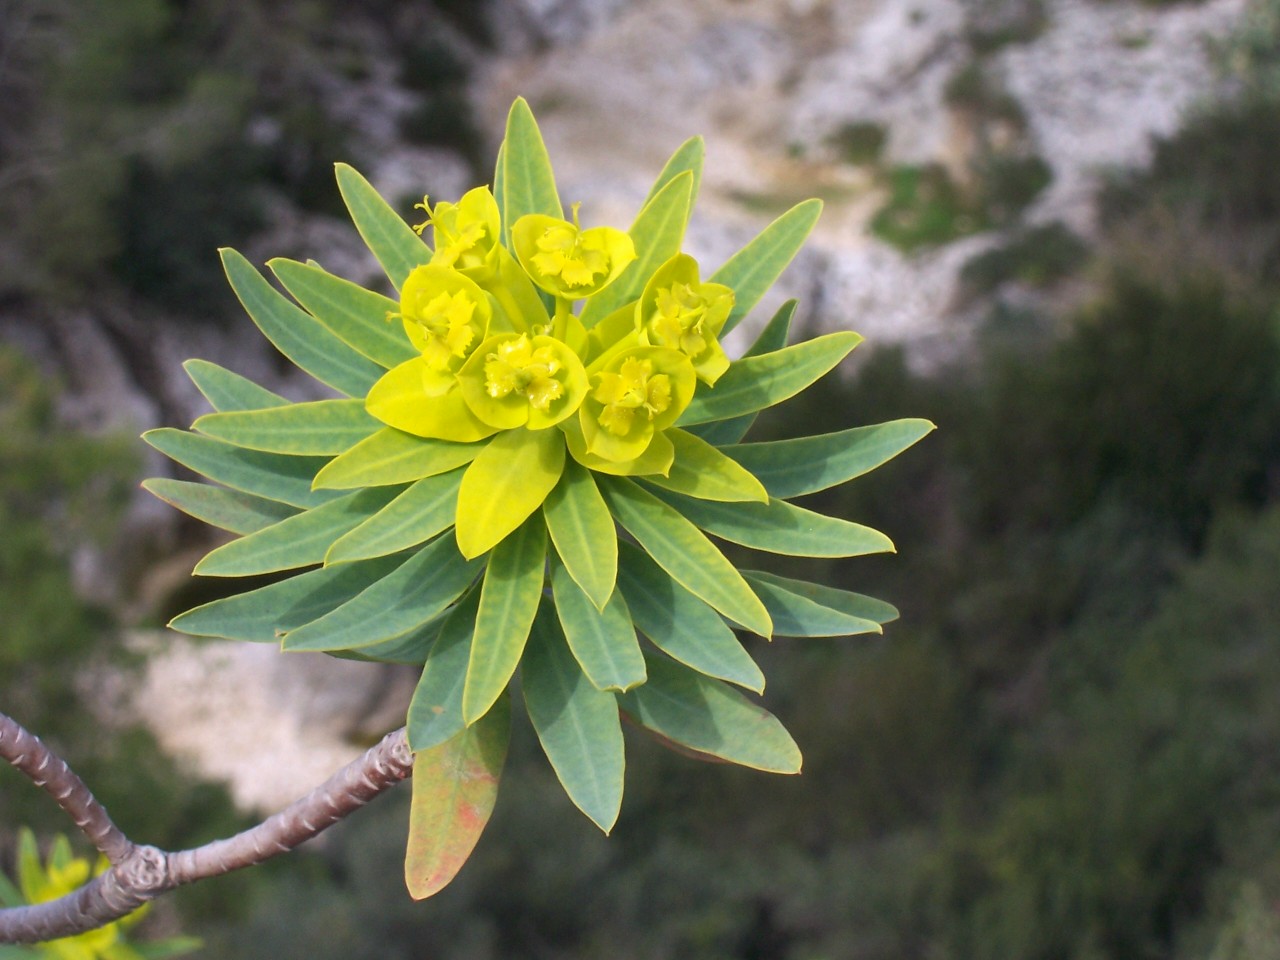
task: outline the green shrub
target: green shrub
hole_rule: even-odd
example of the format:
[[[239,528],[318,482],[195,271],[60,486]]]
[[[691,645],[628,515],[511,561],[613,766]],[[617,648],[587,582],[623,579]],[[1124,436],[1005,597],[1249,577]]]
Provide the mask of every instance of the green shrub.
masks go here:
[[[875,236],[907,252],[948,242],[981,229],[985,225],[980,211],[974,209],[942,165],[931,164],[924,166],[899,166],[888,172],[887,183],[890,194],[888,201],[872,218],[869,227]]]
[[[842,161],[854,165],[867,165],[879,162],[888,136],[887,128],[883,124],[871,121],[858,121],[844,124],[829,136],[828,143],[835,148]]]
[[[970,296],[990,294],[1011,281],[1035,287],[1046,287],[1072,274],[1082,266],[1088,255],[1088,248],[1082,239],[1058,220],[1046,225],[1023,229],[1016,232],[1005,243],[987,250],[968,261],[961,270],[960,279]]]

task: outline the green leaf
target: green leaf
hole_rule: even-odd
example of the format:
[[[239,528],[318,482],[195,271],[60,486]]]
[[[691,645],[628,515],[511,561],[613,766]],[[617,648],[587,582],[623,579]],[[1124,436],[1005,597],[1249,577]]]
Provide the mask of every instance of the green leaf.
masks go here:
[[[557,553],[574,580],[598,609],[603,609],[613,591],[617,568],[617,540],[614,521],[589,471],[572,459],[566,459],[564,471],[559,481],[543,503],[543,512],[549,532]]]
[[[399,303],[318,268],[278,257],[268,263],[275,275],[298,302],[335,335],[360,354],[389,369],[419,354],[410,342],[398,317]]]
[[[468,724],[473,723],[486,712],[506,687],[520,661],[542,594],[545,576],[546,548],[546,528],[540,516],[534,515],[526,520],[518,530],[495,547],[490,557],[482,587],[463,699],[463,714]]]
[[[851,616],[833,608],[827,607],[744,570],[744,576],[765,604],[774,621],[775,635],[794,637],[814,637],[847,636],[868,633],[883,633],[881,625],[873,620]]]
[[[336,457],[316,474],[314,486],[318,489],[346,489],[404,483],[447,472],[472,461],[483,448],[484,443],[458,443],[417,437],[386,426]]]
[[[693,179],[690,200],[691,205],[696,201],[699,190],[705,153],[705,144],[702,137],[696,136],[686,141],[674,152],[665,165],[644,201],[644,205],[648,204],[672,181],[686,171],[691,173]]]
[[[836,611],[851,618],[868,620],[881,625],[898,619],[899,611],[891,604],[868,596],[806,581],[796,580],[760,571],[744,571],[744,575],[756,582],[765,583]]]
[[[546,755],[572,802],[607,834],[618,819],[623,792],[624,744],[616,699],[593,686],[575,661],[549,612],[544,608],[536,618],[522,668],[522,687],[528,714]]]
[[[785,346],[798,302],[792,298],[784,303],[765,326],[752,345],[743,355],[743,359],[779,350]],[[747,434],[757,417],[758,413],[749,413],[728,419],[691,426],[689,430],[715,447],[738,443]]]
[[[675,447],[675,458],[667,476],[656,474],[646,478],[651,483],[664,489],[681,493],[695,498],[729,502],[752,501],[767,502],[768,494],[761,482],[747,470],[701,438],[679,429],[671,429],[666,434]]]
[[[676,660],[706,675],[735,683],[759,693],[765,688],[765,677],[733,632],[712,608],[674,581],[645,552],[625,543],[620,557],[619,588],[626,600],[635,625],[660,649]]]
[[[381,367],[351,349],[316,320],[277,291],[242,255],[231,249],[222,249],[221,253],[223,265],[233,289],[253,321],[268,339],[294,364],[321,382],[348,396],[363,397],[384,372]]]
[[[814,512],[774,498],[767,503],[726,503],[698,500],[662,491],[660,497],[700,528],[725,540],[755,549],[792,556],[829,557],[849,557],[881,552],[894,552],[893,542],[882,533],[869,527]]]
[[[328,651],[327,655],[341,659],[368,662],[390,663],[423,666],[450,612],[445,611],[414,630],[395,638],[355,650]]]
[[[525,99],[517,97],[508,114],[503,152],[503,189],[505,193],[502,211],[503,221],[503,243],[510,249],[509,235],[510,227],[521,217],[528,214],[542,214],[563,220],[563,213],[550,160],[537,123]]]
[[[453,525],[456,512],[457,491],[462,477],[462,467],[449,472],[417,481],[376,514],[334,542],[325,558],[326,563],[345,562],[386,555],[425,542]]]
[[[248,450],[211,438],[171,428],[161,428],[143,433],[142,439],[169,458],[214,481],[243,492],[307,509],[332,500],[340,494],[332,491],[312,490],[311,481],[325,461],[321,458],[287,456]]]
[[[573,654],[586,676],[597,689],[623,691],[645,681],[645,668],[631,616],[621,595],[615,591],[602,611],[598,610],[561,564],[556,564],[552,579],[554,601],[558,618]]]
[[[207,484],[164,478],[150,478],[142,482],[142,487],[154,495],[191,516],[217,527],[242,535],[252,533],[296,514],[298,509],[279,502]]]
[[[771,626],[766,609],[736,570],[716,547],[680,513],[641,488],[635,482],[622,478],[602,477],[603,491],[614,516],[661,567],[679,583],[729,618],[762,636],[770,636]]]
[[[453,739],[415,755],[409,833],[405,865],[406,882],[410,895],[418,901],[433,895],[450,883],[469,857],[489,819],[495,804],[510,737],[510,704],[506,697],[481,721],[456,735]]]
[[[505,182],[504,169],[505,163],[506,145],[505,140],[499,146],[496,155],[492,186],[492,191],[499,210],[500,222],[503,226],[501,237],[501,245],[507,245],[509,240],[507,224],[509,223],[505,213],[506,207]]]
[[[216,411],[222,412],[238,410],[248,410],[287,405],[290,401],[262,387],[242,376],[209,361],[192,359],[184,362],[183,367],[194,384]]]
[[[426,624],[457,599],[477,575],[481,563],[461,558],[451,537],[442,536],[417,552],[412,558],[353,598],[319,619],[286,634],[282,646],[285,651],[358,649],[399,637]]]
[[[458,497],[457,538],[459,548],[466,557],[478,556],[498,544],[539,508],[558,482],[566,461],[564,436],[556,429],[531,430],[511,428],[494,436],[475,458],[464,474]]]
[[[333,542],[382,509],[398,492],[396,488],[375,488],[349,494],[307,511],[290,517],[219,547],[207,554],[196,566],[193,573],[204,576],[246,576],[291,569],[321,563]]]
[[[436,641],[429,652],[409,707],[406,724],[410,747],[416,751],[427,749],[447,740],[467,726],[463,716],[462,701],[480,596],[480,587],[474,586],[446,616]]]
[[[361,174],[347,164],[340,163],[335,165],[336,178],[341,194],[357,230],[395,287],[399,289],[414,267],[429,262],[432,251],[403,219],[394,211]]]
[[[216,637],[241,641],[278,643],[282,635],[326,615],[399,567],[407,558],[402,555],[362,563],[314,570],[234,596],[215,600],[181,614],[169,624],[170,628],[190,635]]]
[[[763,771],[790,774],[800,773],[802,760],[798,746],[774,716],[724,683],[707,677],[663,657],[648,656],[649,679],[645,684],[619,696],[619,706],[642,726],[674,742],[702,754]]]
[[[720,335],[727,335],[773,285],[801,248],[817,221],[822,209],[822,201],[812,198],[798,204],[772,222],[754,239],[722,265],[711,278],[711,282],[722,283],[732,288],[736,294],[734,307]]]
[[[261,409],[208,414],[197,419],[192,428],[204,434],[248,449],[280,454],[330,456],[342,453],[379,430],[382,425],[366,412],[363,400],[344,400],[330,399]]]
[[[831,370],[863,340],[858,334],[845,331],[826,335],[773,352],[735,361],[711,390],[699,391],[676,423],[680,426],[726,419],[761,410],[794,396]]]
[[[588,329],[615,310],[640,296],[647,281],[660,266],[680,252],[692,202],[693,174],[685,171],[670,182],[642,209],[629,231],[638,257],[628,265],[617,279],[602,291],[588,299],[580,314],[580,320]]]
[[[826,434],[779,441],[728,446],[722,451],[755,475],[775,498],[787,499],[826,489],[862,475],[888,461],[921,439],[935,428],[930,421],[917,419],[904,419]]]

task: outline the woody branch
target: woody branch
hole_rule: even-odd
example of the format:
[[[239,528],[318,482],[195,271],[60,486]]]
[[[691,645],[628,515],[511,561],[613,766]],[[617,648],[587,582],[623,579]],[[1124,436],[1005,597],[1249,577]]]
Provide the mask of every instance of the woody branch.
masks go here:
[[[331,826],[411,774],[413,760],[403,728],[389,734],[379,743],[293,804],[244,832],[188,850],[172,852],[133,843],[119,829],[79,777],[41,741],[6,714],[0,713],[0,756],[52,796],[88,838],[108,859],[112,867],[75,892],[50,902],[0,910],[0,944],[38,942],[81,933],[120,919],[146,902],[181,885],[251,866],[290,850]]]

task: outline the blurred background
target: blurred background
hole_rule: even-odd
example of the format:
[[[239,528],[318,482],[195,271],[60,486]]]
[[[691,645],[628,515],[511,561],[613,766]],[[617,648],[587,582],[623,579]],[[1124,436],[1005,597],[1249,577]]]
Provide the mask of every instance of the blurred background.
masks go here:
[[[770,681],[765,701],[791,728],[807,757],[803,776],[783,779],[680,759],[638,736],[630,743],[627,796],[615,835],[606,839],[566,801],[527,726],[518,726],[495,818],[462,876],[434,901],[411,903],[400,881],[408,791],[387,796],[301,853],[172,895],[147,920],[150,932],[199,934],[206,958],[640,960],[1276,960],[1280,950],[1280,0],[0,0],[0,706],[61,749],[135,839],[176,849],[229,833],[293,799],[397,723],[414,683],[413,672],[183,640],[162,630],[171,615],[230,588],[188,576],[214,535],[139,491],[138,479],[174,470],[135,438],[150,426],[187,426],[203,409],[179,362],[204,356],[298,400],[319,395],[258,336],[221,277],[216,247],[308,259],[376,288],[382,280],[344,217],[331,163],[353,162],[402,210],[488,181],[506,107],[524,94],[540,119],[567,201],[582,200],[584,222],[627,225],[666,156],[689,134],[706,135],[709,165],[687,247],[712,268],[790,204],[815,194],[827,202],[823,221],[777,293],[801,298],[806,331],[852,327],[869,337],[857,360],[757,427],[760,439],[923,415],[941,429],[877,473],[820,496],[820,508],[886,530],[899,554],[782,568],[891,600],[904,614],[881,638],[760,642],[753,647]],[[0,863],[8,864],[20,824],[48,834],[70,826],[38,790],[0,769]]]

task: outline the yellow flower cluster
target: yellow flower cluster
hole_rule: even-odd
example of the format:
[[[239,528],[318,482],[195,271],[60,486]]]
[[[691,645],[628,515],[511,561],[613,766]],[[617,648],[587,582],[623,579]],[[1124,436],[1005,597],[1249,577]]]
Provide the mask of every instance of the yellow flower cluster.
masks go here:
[[[560,428],[569,454],[589,469],[617,475],[667,474],[673,460],[672,444],[662,436],[689,404],[699,381],[711,386],[730,364],[717,340],[735,301],[733,291],[720,284],[701,282],[695,259],[680,253],[655,270],[638,298],[611,313],[588,332],[573,311],[575,304],[600,294],[633,264],[637,254],[629,234],[611,227],[581,228],[575,203],[571,222],[542,214],[525,215],[510,226],[510,250],[501,242],[498,205],[487,187],[470,190],[458,203],[421,204],[428,217],[416,230],[432,226],[436,245],[429,264],[415,268],[402,286],[399,319],[420,355],[388,371],[369,393],[366,409],[384,424],[423,438],[471,444],[506,430]]]

